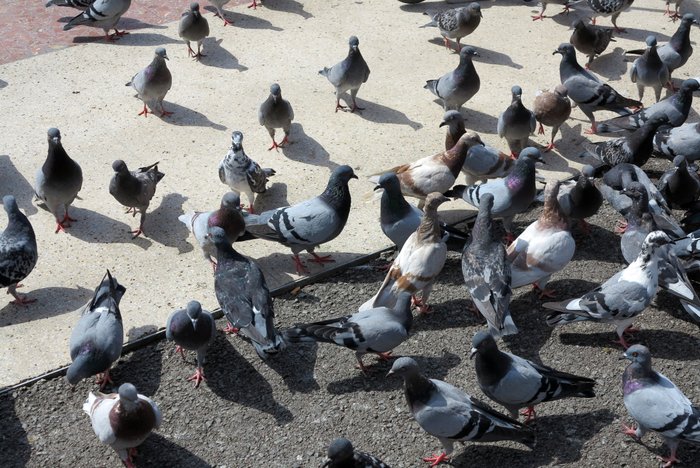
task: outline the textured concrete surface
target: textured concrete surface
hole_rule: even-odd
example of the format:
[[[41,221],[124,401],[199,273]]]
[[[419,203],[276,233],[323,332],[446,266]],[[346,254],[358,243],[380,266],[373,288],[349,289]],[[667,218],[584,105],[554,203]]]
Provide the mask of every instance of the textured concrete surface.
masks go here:
[[[29,24],[31,14],[45,14],[40,23],[53,29],[46,47],[59,43],[60,50],[0,65],[0,95],[3,110],[0,137],[0,192],[14,194],[36,228],[41,259],[22,289],[38,302],[25,308],[9,304],[9,295],[0,304],[0,385],[11,384],[69,362],[67,341],[79,309],[88,299],[107,268],[128,288],[121,305],[128,339],[162,326],[170,311],[195,298],[211,309],[216,306],[210,269],[177,216],[185,211],[214,208],[227,188],[218,181],[217,165],[229,146],[231,130],[243,130],[247,154],[277,171],[271,191],[261,198],[258,209],[296,202],[321,193],[330,170],[338,164],[351,164],[362,178],[351,182],[353,207],[346,232],[319,251],[333,254],[341,262],[388,245],[376,222],[378,205],[371,201],[371,185],[364,176],[434,153],[442,148],[441,108],[422,87],[426,79],[436,78],[457,65],[457,55],[444,49],[435,29],[419,29],[427,20],[422,10],[445,7],[440,1],[410,6],[391,0],[375,0],[371,2],[270,0],[256,12],[237,5],[226,7],[236,25],[224,28],[221,21],[209,15],[212,37],[205,42],[203,63],[192,62],[177,35],[177,24],[137,16],[157,2],[139,2],[126,14],[125,26],[139,18],[139,27],[114,44],[91,40],[65,49],[66,37],[54,18],[73,13],[18,8],[18,2],[8,2],[19,24]],[[468,128],[478,131],[488,143],[504,148],[495,133],[497,115],[510,103],[510,87],[516,83],[524,87],[523,101],[530,107],[537,89],[557,85],[559,57],[550,52],[571,35],[567,25],[576,17],[590,14],[584,9],[535,23],[528,18],[537,6],[513,2],[484,2],[482,26],[462,42],[476,46],[481,55],[475,63],[482,80],[482,89],[463,110]],[[64,234],[55,234],[52,215],[31,201],[34,174],[46,155],[46,128],[60,127],[67,152],[82,165],[86,180],[72,214],[79,220]],[[663,2],[645,1],[620,17],[619,24],[629,29],[592,68],[623,94],[636,96],[636,88],[627,79],[621,50],[640,47],[649,30],[656,30],[660,42],[666,41],[677,27],[662,16]],[[152,203],[146,225],[148,237],[132,241],[127,232],[136,223],[107,192],[112,161],[118,157],[134,168],[158,161],[165,176]],[[360,105],[368,107],[362,114],[334,113],[333,87],[316,71],[345,57],[348,36],[355,34],[373,74],[359,93]],[[141,105],[124,83],[151,60],[155,46],[167,47],[174,81],[165,106],[175,114],[167,119],[137,117]],[[297,113],[290,147],[280,152],[268,152],[268,133],[257,124],[257,109],[272,82],[278,82]],[[260,260],[272,288],[296,278],[287,249],[262,240],[239,245],[241,252]],[[588,127],[576,109],[556,152],[548,155],[547,176],[564,177],[580,165],[581,131]],[[177,1],[153,14],[166,21],[179,16],[189,1]],[[449,220],[464,215],[465,204],[455,201],[444,208]],[[697,67],[688,66],[676,73],[676,79],[697,75]],[[100,36],[101,30],[75,29],[77,36]],[[684,2],[684,11],[697,11],[697,3]],[[538,136],[532,140],[543,145],[547,138]]]

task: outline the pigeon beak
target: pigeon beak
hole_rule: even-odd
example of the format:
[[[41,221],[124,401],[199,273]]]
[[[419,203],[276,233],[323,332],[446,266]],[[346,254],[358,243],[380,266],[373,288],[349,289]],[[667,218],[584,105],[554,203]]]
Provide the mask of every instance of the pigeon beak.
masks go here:
[[[481,11],[479,13],[479,17],[482,18],[483,18],[483,15]]]
[[[168,56],[167,55],[167,54],[163,56],[164,59],[169,60]]]
[[[378,191],[383,189],[383,187],[379,185],[376,185],[373,190],[374,191]]]
[[[553,51],[552,55],[559,54],[560,54],[562,53],[558,50],[554,50],[556,51]]]
[[[620,360],[629,359],[629,357],[625,354],[627,353],[623,353],[623,355],[622,355],[617,359]]]
[[[52,139],[53,143],[58,144],[60,143],[60,137],[53,137]]]
[[[477,353],[477,349],[475,348],[471,348],[470,354],[469,357],[470,360],[474,358],[474,357]]]
[[[196,332],[197,328],[197,325],[198,319],[191,319],[191,322],[193,326],[193,328]]]
[[[392,370],[390,370],[387,374],[386,376],[388,377],[394,374],[394,371]]]
[[[439,128],[444,126],[449,124],[448,123],[447,121],[446,121],[444,121],[439,124]]]
[[[358,51],[358,46],[354,45],[350,47],[352,48],[351,49],[356,52]]]
[[[353,179],[359,179],[357,175],[354,174],[350,177]]]

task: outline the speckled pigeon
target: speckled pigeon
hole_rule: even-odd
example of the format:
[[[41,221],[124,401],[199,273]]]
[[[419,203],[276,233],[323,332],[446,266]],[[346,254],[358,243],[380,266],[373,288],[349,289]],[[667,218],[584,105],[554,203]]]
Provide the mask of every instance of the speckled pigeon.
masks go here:
[[[26,278],[33,270],[38,260],[38,253],[35,233],[29,220],[19,209],[13,195],[5,195],[2,202],[9,221],[4,231],[0,232],[0,288],[7,288],[7,293],[14,297],[13,304],[25,305],[36,301],[36,299],[30,299],[26,296],[18,293],[16,288],[21,287],[20,282]]]
[[[671,160],[680,155],[684,156],[688,162],[692,162],[700,160],[700,121],[693,123],[686,123],[678,127],[667,127],[659,129],[655,135],[654,140],[654,155]]]
[[[47,0],[45,4],[46,7],[54,6],[71,7],[83,10],[89,7],[96,0]]]
[[[594,14],[592,21],[594,25],[597,16],[612,16],[611,20],[616,32],[626,32],[626,30],[618,27],[616,23],[617,19],[622,12],[630,8],[634,0],[587,0],[589,7],[593,10]]]
[[[456,40],[455,50],[459,52],[461,48],[461,39],[469,35],[475,31],[479,25],[483,17],[480,4],[476,2],[472,2],[468,6],[445,10],[437,13],[432,13],[425,12],[424,14],[431,16],[432,21],[422,27],[433,26],[438,27],[446,48],[450,49],[448,38]]]

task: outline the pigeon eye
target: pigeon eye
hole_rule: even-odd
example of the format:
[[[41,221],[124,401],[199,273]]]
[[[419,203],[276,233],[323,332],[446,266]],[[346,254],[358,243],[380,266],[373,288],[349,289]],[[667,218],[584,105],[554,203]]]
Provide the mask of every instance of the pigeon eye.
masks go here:
[[[633,358],[634,357],[636,357],[639,355],[637,354],[639,353],[636,352],[632,353]]]

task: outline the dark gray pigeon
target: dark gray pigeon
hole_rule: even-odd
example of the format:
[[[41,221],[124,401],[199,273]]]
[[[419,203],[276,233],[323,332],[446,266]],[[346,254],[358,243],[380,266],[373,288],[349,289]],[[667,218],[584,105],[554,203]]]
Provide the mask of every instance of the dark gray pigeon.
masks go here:
[[[8,288],[7,293],[14,297],[13,304],[25,305],[36,301],[36,299],[30,299],[25,295],[20,294],[16,291],[20,284],[32,271],[38,261],[38,253],[35,233],[29,220],[19,209],[13,195],[5,195],[2,200],[8,219],[7,227],[0,234],[0,288]]]
[[[444,113],[443,119],[439,126],[440,127],[447,126],[447,129],[445,143],[445,149],[448,150],[452,149],[466,131],[463,117],[459,111],[455,110],[450,110]]]
[[[700,407],[693,405],[690,401],[676,385],[662,374],[653,370],[649,349],[642,345],[633,345],[622,356],[631,361],[623,373],[622,382],[625,407],[630,415],[638,424],[636,428],[623,425],[624,433],[639,441],[649,430],[659,433],[671,451],[670,456],[662,458],[665,463],[664,468],[668,468],[679,461],[676,455],[679,442],[684,441],[700,445]]]
[[[509,305],[512,293],[511,286],[511,269],[506,257],[506,252],[501,237],[496,231],[491,213],[494,201],[493,195],[489,193],[482,195],[479,207],[479,211],[472,230],[471,240],[462,253],[461,263],[464,280],[475,307],[487,321],[490,334],[496,337],[514,334],[519,332],[509,312]]]
[[[642,103],[638,101],[624,97],[607,84],[602,83],[599,79],[580,66],[577,61],[574,47],[569,43],[562,43],[552,54],[562,54],[559,70],[561,83],[567,88],[569,98],[577,103],[582,112],[588,117],[591,123],[591,129],[585,133],[594,134],[598,132],[594,112],[605,110],[612,111],[622,115],[627,115],[631,113],[627,108],[632,107],[641,107]]]
[[[692,162],[700,160],[700,121],[693,123],[686,123],[678,127],[666,127],[657,131],[654,138],[654,156],[662,157],[671,160],[680,155],[684,156],[688,162]]]
[[[48,208],[55,218],[57,223],[55,232],[64,231],[65,228],[70,227],[70,221],[77,221],[68,215],[68,208],[75,199],[82,187],[83,179],[82,170],[78,163],[69,157],[62,145],[60,130],[51,127],[48,131],[48,142],[49,146],[47,157],[43,165],[36,171],[34,191],[36,195]]]
[[[422,27],[434,26],[439,28],[441,36],[443,37],[445,47],[450,50],[450,44],[448,38],[456,41],[455,51],[459,52],[461,48],[461,39],[475,31],[479,25],[483,17],[480,4],[475,1],[464,7],[454,8],[435,13],[431,13],[425,12],[424,14],[431,16],[432,21]]]
[[[209,34],[209,26],[207,20],[201,15],[199,3],[193,1],[187,11],[183,13],[178,26],[178,35],[186,42],[188,50],[188,56],[192,56],[197,61],[205,55],[201,53],[201,46],[203,41]],[[190,43],[195,41],[197,45],[197,53],[192,49]]]
[[[136,90],[138,98],[143,101],[143,110],[137,114],[147,116],[150,108],[152,113],[154,112],[159,113],[161,117],[171,115],[173,112],[166,111],[163,106],[163,101],[172,84],[172,76],[165,61],[169,60],[165,48],[159,47],[155,49],[155,55],[152,61],[148,66],[137,73],[132,78],[126,85],[132,87]]]
[[[134,239],[141,234],[145,234],[143,230],[147,209],[156,191],[156,187],[159,181],[166,175],[158,170],[158,162],[146,167],[142,167],[135,171],[130,171],[124,161],[120,160],[113,161],[112,167],[115,172],[109,184],[109,192],[119,203],[128,208],[127,213],[133,210],[133,216],[140,212],[139,227],[135,230],[131,231]]]
[[[89,7],[96,0],[49,0],[45,2],[45,7],[55,6],[70,7],[83,10]]]
[[[480,80],[473,63],[471,57],[479,55],[474,47],[468,46],[464,46],[459,53],[460,60],[458,66],[452,71],[445,74],[438,79],[428,80],[423,88],[427,89],[436,96],[441,99],[445,110],[459,110],[461,106],[474,96],[480,90]]]
[[[63,26],[63,30],[69,30],[77,26],[84,26],[100,28],[105,32],[105,40],[112,41],[128,33],[125,31],[119,31],[116,26],[124,13],[128,10],[131,4],[131,0],[96,0],[89,5],[85,11],[71,19],[68,23]],[[116,31],[111,36],[109,32],[112,28]]]
[[[513,158],[517,157],[520,151],[528,145],[529,136],[534,133],[537,125],[535,114],[524,106],[522,102],[522,91],[521,87],[516,85],[511,88],[512,99],[511,103],[505,111],[499,115],[497,126],[497,133],[499,137],[506,139]]]
[[[630,70],[630,77],[632,82],[637,84],[640,101],[643,97],[645,87],[652,87],[655,92],[656,101],[660,101],[661,90],[670,81],[670,72],[667,65],[661,59],[657,51],[657,41],[655,36],[651,35],[646,38],[646,43],[647,47],[641,57],[635,60]]]
[[[325,189],[321,195],[294,205],[282,207],[264,212],[259,215],[250,215],[246,217],[247,231],[256,237],[281,243],[292,249],[297,274],[308,272],[298,254],[305,250],[312,255],[311,262],[322,264],[335,261],[329,256],[319,256],[313,251],[320,245],[335,239],[342,231],[347,221],[351,205],[351,197],[348,185],[349,179],[358,179],[350,166],[342,165],[333,170]]]
[[[408,339],[413,320],[411,309],[411,294],[401,294],[393,309],[385,307],[379,307],[362,310],[351,315],[305,324],[298,324],[291,328],[284,331],[285,341],[289,343],[310,342],[323,342],[345,347],[355,351],[358,367],[364,372],[368,371],[363,362],[363,356],[368,353],[376,353],[380,359],[389,360],[392,350]]]
[[[370,454],[356,450],[348,439],[344,438],[336,438],[330,445],[327,452],[328,460],[322,466],[322,468],[390,468],[388,465],[376,457]]]
[[[664,173],[658,180],[657,187],[666,200],[669,206],[673,209],[687,209],[699,199],[700,195],[700,178],[695,167],[689,168],[687,158],[683,155],[677,155],[673,161],[673,167]]]
[[[613,29],[609,28],[604,28],[587,23],[582,19],[576,19],[572,25],[574,29],[569,41],[577,50],[588,57],[588,62],[584,65],[586,69],[589,69],[592,62],[596,56],[601,54],[605,51],[612,39]]]
[[[266,128],[272,140],[272,145],[267,149],[270,150],[279,148],[289,143],[289,135],[291,131],[291,125],[294,118],[294,112],[289,102],[283,98],[279,84],[275,83],[270,86],[270,95],[261,105],[258,112],[258,120],[260,124]],[[282,128],[284,133],[284,139],[278,144],[275,140],[275,132],[276,128]]]
[[[594,14],[592,20],[592,24],[595,24],[596,16],[612,16],[611,20],[615,30],[617,33],[626,32],[626,30],[617,26],[616,21],[620,14],[624,11],[630,8],[634,0],[587,0],[589,7],[593,10]]]
[[[562,211],[569,219],[578,221],[580,227],[586,232],[590,231],[590,228],[585,220],[597,213],[601,206],[603,201],[603,197],[600,191],[593,182],[595,170],[591,165],[585,165],[581,170],[581,174],[574,180],[562,183],[559,192],[557,200]]]
[[[197,351],[197,371],[186,380],[195,382],[196,389],[205,378],[203,368],[206,361],[206,353],[207,349],[216,336],[216,327],[214,319],[209,311],[203,310],[199,302],[193,300],[188,303],[185,309],[180,309],[171,313],[167,320],[166,327],[166,337],[168,341],[174,341],[176,345],[176,352],[180,352],[184,360],[184,349]]]
[[[523,408],[527,408],[522,414],[527,417],[526,423],[536,418],[535,406],[540,403],[574,397],[587,398],[595,398],[594,387],[596,383],[593,379],[559,371],[547,366],[533,362],[513,354],[499,350],[494,337],[481,330],[473,336],[470,359],[475,358],[475,367],[478,383],[484,394],[507,409],[514,419],[518,419],[518,411]]]
[[[275,328],[273,303],[263,274],[257,263],[235,251],[228,240],[224,231],[218,227],[213,227],[208,231],[217,249],[217,266],[215,274],[215,290],[217,299],[230,324],[227,331],[239,332],[251,341],[258,355],[263,359],[279,352],[286,346],[282,336]]]
[[[346,107],[340,104],[340,98],[343,93],[349,91],[352,99],[352,105],[349,112],[365,109],[358,106],[356,102],[356,96],[362,84],[366,82],[370,74],[370,70],[359,49],[359,39],[355,36],[351,36],[349,40],[349,49],[348,54],[344,60],[329,68],[325,66],[318,74],[325,76],[335,88],[336,92],[336,105],[335,112]]]
[[[265,193],[267,188],[268,179],[276,174],[275,170],[270,168],[263,168],[246,154],[242,144],[243,140],[243,134],[239,131],[234,131],[231,138],[232,140],[231,147],[219,164],[218,172],[220,181],[228,186],[233,190],[239,193],[245,193],[249,203],[248,211],[254,214],[254,208],[255,194]]]
[[[70,341],[70,353],[72,362],[67,371],[66,378],[71,385],[77,384],[81,380],[100,373],[97,383],[103,388],[109,383],[113,383],[109,375],[110,368],[120,357],[123,344],[123,329],[122,318],[119,307],[120,301],[126,290],[108,270],[100,284],[96,289],[93,297],[85,307],[79,320],[72,331]]]
[[[505,440],[512,440],[522,443],[531,448],[535,445],[535,435],[530,429],[516,421],[498,412],[459,389],[445,382],[434,379],[429,379],[422,375],[416,361],[408,357],[401,357],[395,361],[389,374],[399,375],[404,378],[406,399],[412,416],[424,431],[438,438],[443,448],[443,453],[422,459],[435,465],[448,461],[456,441],[465,442],[469,441],[490,442]]]

